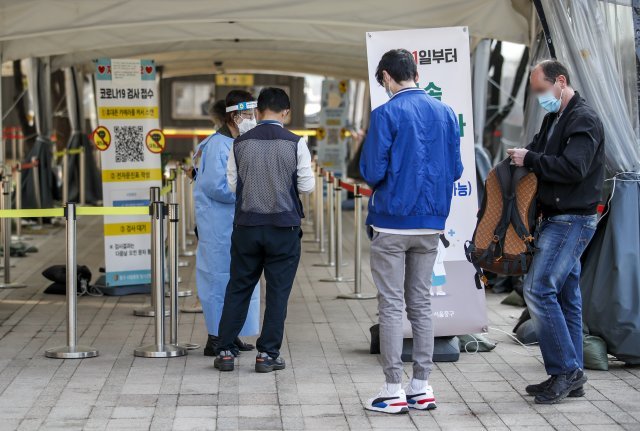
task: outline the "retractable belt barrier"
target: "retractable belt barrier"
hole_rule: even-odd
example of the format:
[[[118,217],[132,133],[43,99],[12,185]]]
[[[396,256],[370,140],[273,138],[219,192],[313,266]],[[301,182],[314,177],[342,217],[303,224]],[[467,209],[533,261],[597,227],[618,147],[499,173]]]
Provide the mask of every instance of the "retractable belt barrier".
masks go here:
[[[0,209],[0,218],[5,220],[2,234],[5,247],[5,282],[9,273],[8,261],[11,233],[11,218],[28,217],[66,217],[66,283],[67,329],[66,345],[45,350],[45,356],[50,358],[65,359],[88,358],[98,356],[98,349],[77,344],[77,259],[76,220],[78,216],[135,215],[150,215],[152,226],[151,232],[152,238],[151,256],[152,264],[152,294],[155,322],[155,340],[153,344],[136,349],[133,355],[144,357],[173,357],[185,355],[190,345],[178,345],[178,310],[177,306],[178,288],[177,278],[178,272],[177,250],[178,246],[177,223],[179,219],[179,205],[174,203],[167,205],[160,201],[160,189],[156,187],[150,189],[152,198],[150,206],[114,207],[80,207],[69,201],[64,208],[30,209]],[[167,215],[170,227],[168,241],[170,261],[170,295],[171,301],[170,314],[170,339],[168,344],[165,340],[164,320],[165,316],[164,273],[165,258],[164,243],[164,222]],[[10,178],[5,178],[2,182],[3,202],[10,201]],[[25,286],[8,285],[4,288]],[[171,192],[170,185],[166,192]]]
[[[354,282],[354,291],[348,294],[337,295],[342,299],[374,299],[376,295],[362,294],[362,240],[363,224],[362,203],[363,197],[371,197],[373,193],[370,189],[357,184],[341,180],[317,164],[315,165],[316,182],[313,217],[313,221],[316,238],[308,242],[319,243],[319,249],[311,252],[324,253],[325,228],[324,217],[325,207],[327,211],[329,243],[328,252],[328,262],[315,265],[335,268],[335,277],[319,280],[323,282]],[[354,193],[354,241],[355,245],[354,254],[354,277],[347,279],[341,274],[343,249],[342,214],[342,190]],[[327,191],[325,195],[325,186]]]

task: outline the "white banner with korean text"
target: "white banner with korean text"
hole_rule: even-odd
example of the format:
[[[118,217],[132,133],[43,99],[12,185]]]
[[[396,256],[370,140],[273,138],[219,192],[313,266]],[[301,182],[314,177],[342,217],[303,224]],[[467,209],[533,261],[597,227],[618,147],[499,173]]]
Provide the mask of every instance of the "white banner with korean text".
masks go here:
[[[432,278],[432,309],[436,336],[459,335],[486,331],[488,323],[484,291],[476,288],[474,280],[474,267],[465,259],[464,242],[471,238],[476,224],[476,217],[478,209],[473,128],[470,54],[468,29],[464,27],[451,27],[366,33],[368,65],[372,110],[389,100],[384,88],[376,82],[375,72],[382,55],[392,49],[405,49],[412,53],[417,66],[419,78],[417,85],[431,96],[440,100],[451,107],[458,116],[461,142],[461,154],[464,170],[462,178],[454,184],[452,207],[439,248]],[[410,326],[405,318],[405,334],[410,334]]]
[[[103,59],[95,61],[96,95],[99,127],[94,132],[93,140],[101,154],[103,197],[105,206],[149,206],[149,190],[151,186],[160,187],[162,178],[160,154],[165,146],[164,137],[159,129],[158,94],[155,66],[153,60]],[[146,284],[151,282],[150,235],[150,218],[146,216],[104,216],[105,284],[110,287]]]

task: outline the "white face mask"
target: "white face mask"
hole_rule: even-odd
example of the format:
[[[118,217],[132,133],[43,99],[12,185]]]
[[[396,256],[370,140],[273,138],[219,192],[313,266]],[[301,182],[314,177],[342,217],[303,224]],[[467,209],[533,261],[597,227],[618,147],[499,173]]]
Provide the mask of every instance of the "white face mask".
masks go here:
[[[391,90],[390,88],[390,84],[389,84],[388,88],[385,82],[384,84],[384,88],[386,93],[389,98],[392,98],[394,94]]]
[[[241,123],[237,124],[236,122],[236,124],[241,135],[256,127],[257,123],[258,122],[254,119],[249,119],[243,118]]]

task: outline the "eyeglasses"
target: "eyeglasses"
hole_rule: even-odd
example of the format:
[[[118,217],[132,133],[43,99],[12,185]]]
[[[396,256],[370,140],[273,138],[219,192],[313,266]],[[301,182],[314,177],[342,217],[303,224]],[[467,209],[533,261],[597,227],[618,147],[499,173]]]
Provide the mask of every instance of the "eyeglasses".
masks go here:
[[[253,111],[243,111],[239,113],[239,117],[240,115],[243,119],[247,119],[250,120],[255,118],[255,115]]]

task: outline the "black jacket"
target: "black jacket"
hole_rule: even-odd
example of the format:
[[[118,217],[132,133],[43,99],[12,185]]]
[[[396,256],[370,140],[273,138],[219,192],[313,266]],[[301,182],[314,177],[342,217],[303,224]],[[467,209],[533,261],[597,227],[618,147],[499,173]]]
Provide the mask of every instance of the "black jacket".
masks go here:
[[[601,121],[596,113],[577,92],[561,115],[549,140],[547,137],[549,129],[559,114],[551,113],[545,116],[540,131],[534,138],[532,143],[527,146],[528,151],[524,160],[524,166],[534,171],[539,180],[538,202],[541,213],[546,217],[562,214],[590,215],[596,214],[598,205],[602,197],[602,187],[604,179],[604,129]]]

